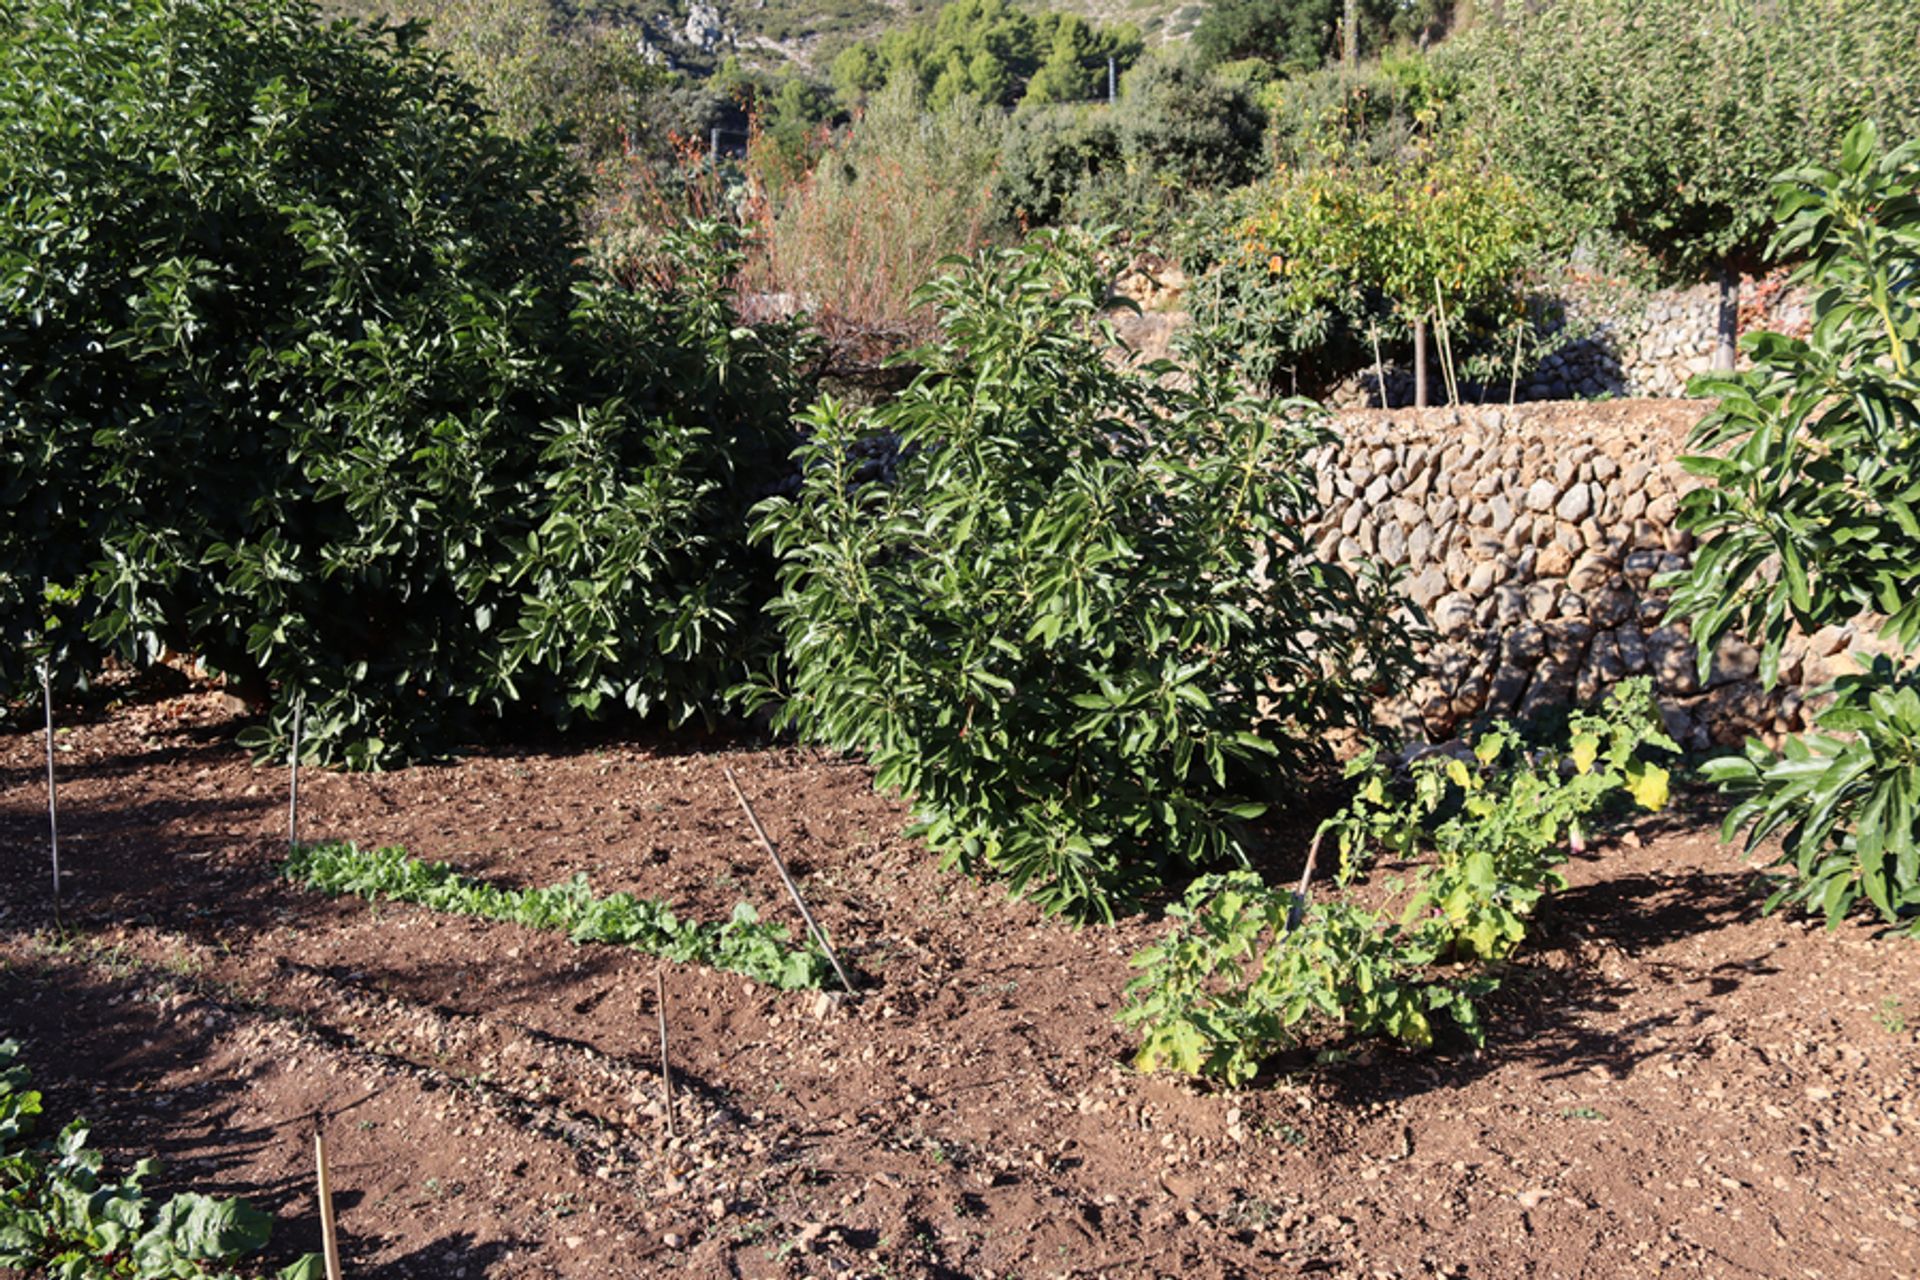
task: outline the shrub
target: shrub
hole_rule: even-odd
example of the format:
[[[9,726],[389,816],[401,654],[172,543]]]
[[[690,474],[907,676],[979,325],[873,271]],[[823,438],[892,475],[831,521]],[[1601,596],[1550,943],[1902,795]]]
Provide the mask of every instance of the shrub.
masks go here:
[[[879,93],[843,136],[822,152],[810,177],[799,185],[773,223],[766,248],[769,284],[794,296],[817,317],[885,330],[917,327],[912,294],[948,255],[969,253],[1001,234],[1000,207],[994,195],[994,172],[1002,126],[998,115],[965,98],[939,111],[928,112],[912,86],[898,83]]]
[[[1502,24],[1483,24],[1442,52],[1466,91],[1466,102],[1504,163],[1528,177],[1551,203],[1549,224],[1572,238],[1583,233],[1626,244],[1673,277],[1694,278],[1718,270],[1729,293],[1722,312],[1726,367],[1732,367],[1734,269],[1752,265],[1767,242],[1774,175],[1831,151],[1861,116],[1876,116],[1886,129],[1920,128],[1920,52],[1911,0],[1731,0],[1706,5],[1690,0],[1563,0]]]
[[[91,669],[104,645],[140,661],[166,648],[194,654],[277,708],[258,744],[272,743],[296,696],[305,696],[311,754],[372,766],[469,732],[477,715],[534,705],[559,722],[624,706],[682,717],[712,710],[749,653],[766,566],[741,545],[744,513],[783,468],[795,351],[787,331],[741,327],[724,290],[738,260],[717,229],[678,237],[680,279],[634,291],[607,286],[584,271],[575,208],[581,185],[556,151],[491,133],[473,94],[420,48],[416,31],[322,24],[304,0],[35,0],[11,8],[0,42],[0,326],[0,482],[13,516],[0,531],[0,686],[17,693],[49,622],[45,583],[59,593],[59,669],[71,679]]]
[[[1882,653],[1834,682],[1814,732],[1789,740],[1781,752],[1750,741],[1741,757],[1710,762],[1707,774],[1740,799],[1724,824],[1728,840],[1745,829],[1748,849],[1779,836],[1777,864],[1791,869],[1768,906],[1788,902],[1823,911],[1831,926],[1865,902],[1884,920],[1920,937],[1920,801],[1920,563],[1913,551],[1920,534],[1920,298],[1920,141],[1882,151],[1870,124],[1848,133],[1837,168],[1798,169],[1778,185],[1776,253],[1806,257],[1796,276],[1814,300],[1811,330],[1805,340],[1765,332],[1747,338],[1754,369],[1740,377],[1700,379],[1692,390],[1719,398],[1719,407],[1697,426],[1685,465],[1708,482],[1682,499],[1679,521],[1702,541],[1691,568],[1675,582],[1668,614],[1689,620],[1705,668],[1720,637],[1736,632],[1761,644],[1761,677],[1771,685],[1791,635],[1881,614]]]
[[[782,592],[771,608],[787,641],[787,675],[757,692],[807,738],[870,755],[879,785],[912,796],[922,834],[950,865],[1006,877],[1014,892],[1073,916],[1112,915],[1157,886],[1172,869],[1235,858],[1246,839],[1237,824],[1258,815],[1307,765],[1324,759],[1327,733],[1364,720],[1370,689],[1399,673],[1385,592],[1311,556],[1302,531],[1316,510],[1305,454],[1328,439],[1309,405],[1250,400],[1214,368],[1194,368],[1190,387],[1162,384],[1163,368],[1121,369],[1107,357],[1113,336],[1096,318],[1107,292],[1089,258],[1053,235],[997,251],[923,291],[944,322],[944,341],[915,355],[925,370],[893,404],[858,412],[825,400],[809,413],[800,492],[768,502],[755,532],[779,554]],[[867,459],[892,441],[899,453],[889,468]]]
[[[1121,164],[1119,136],[1110,112],[1098,107],[1048,107],[1020,112],[1010,119],[1003,143],[998,176],[998,196],[1013,217],[1024,225],[1056,225],[1076,207],[1076,201],[1099,176],[1115,171]]]
[[[1497,985],[1486,965],[1511,957],[1542,897],[1565,885],[1557,866],[1581,840],[1579,821],[1622,788],[1647,809],[1667,802],[1667,773],[1637,756],[1644,747],[1675,749],[1663,732],[1645,679],[1621,685],[1600,713],[1575,713],[1565,749],[1531,751],[1508,726],[1494,725],[1475,742],[1471,759],[1435,753],[1413,763],[1408,796],[1396,797],[1376,751],[1365,752],[1347,770],[1359,782],[1354,802],[1322,826],[1314,844],[1331,835],[1339,855],[1335,896],[1325,902],[1266,886],[1250,871],[1199,879],[1168,916],[1176,923],[1166,941],[1138,955],[1121,1022],[1142,1028],[1137,1064],[1246,1083],[1271,1056],[1328,1027],[1427,1047],[1442,1016],[1477,1044],[1484,1034],[1476,1002]],[[1403,861],[1426,856],[1409,883],[1393,879],[1365,906],[1351,888],[1376,851]]]

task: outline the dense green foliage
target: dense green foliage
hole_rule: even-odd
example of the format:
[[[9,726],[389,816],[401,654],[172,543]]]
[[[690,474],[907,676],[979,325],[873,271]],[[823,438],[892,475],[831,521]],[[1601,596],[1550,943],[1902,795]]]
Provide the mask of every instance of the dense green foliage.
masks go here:
[[[1488,162],[1468,139],[1440,147],[1419,143],[1388,164],[1291,169],[1200,216],[1189,229],[1186,261],[1196,276],[1192,305],[1195,316],[1258,382],[1314,393],[1371,362],[1375,339],[1397,353],[1415,324],[1433,320],[1443,305],[1459,346],[1517,319],[1523,274],[1532,261],[1539,222],[1526,188]]]
[[[854,44],[836,58],[831,69],[832,82],[845,101],[853,103],[891,83],[909,84],[935,112],[963,97],[999,105],[1060,103],[1105,96],[1110,58],[1124,71],[1140,56],[1143,46],[1139,30],[1128,25],[1110,29],[1091,25],[1078,15],[1045,10],[1030,13],[1003,0],[952,0],[930,19],[894,28],[873,42]]]
[[[1177,213],[1195,201],[1247,181],[1255,171],[1264,119],[1247,88],[1208,76],[1187,58],[1164,56],[1146,60],[1125,78],[1117,104],[1023,110],[1010,119],[1001,150],[998,184],[1011,214],[1029,226],[1065,223],[1121,226],[1137,239],[1150,239],[1170,226]]]
[[[1883,128],[1911,131],[1920,123],[1920,49],[1911,0],[1716,0],[1559,0],[1534,12],[1514,12],[1506,24],[1484,24],[1446,48],[1448,65],[1507,165],[1531,177],[1553,201],[1552,224],[1570,233],[1599,232],[1618,238],[1677,274],[1695,277],[1727,261],[1754,258],[1767,241],[1773,177],[1785,169],[1827,154],[1861,115],[1878,115]]]
[[[801,491],[769,502],[756,532],[779,552],[783,591],[771,608],[786,638],[790,679],[760,694],[780,703],[777,721],[814,740],[869,754],[880,785],[912,796],[925,840],[951,864],[1001,877],[1049,910],[1103,916],[1131,904],[1175,869],[1235,857],[1242,845],[1236,822],[1257,816],[1307,764],[1323,758],[1328,730],[1362,721],[1371,687],[1398,674],[1383,592],[1313,558],[1302,531],[1316,509],[1305,454],[1328,439],[1306,406],[1247,399],[1221,371],[1199,365],[1183,388],[1163,384],[1160,369],[1119,369],[1106,357],[1112,336],[1097,319],[1107,286],[1088,258],[1044,234],[927,286],[944,326],[941,344],[914,354],[925,370],[895,402],[864,411],[826,400],[810,411]]]
[[[1212,0],[1192,34],[1192,43],[1209,64],[1253,58],[1298,71],[1313,70],[1342,53],[1346,0]],[[1356,7],[1356,46],[1363,55],[1373,55],[1391,39],[1413,40],[1422,44],[1447,30],[1455,6],[1451,0],[1361,0]]]
[[[550,887],[526,890],[507,889],[460,875],[450,864],[421,862],[397,848],[366,850],[342,841],[299,846],[282,867],[285,878],[325,892],[421,905],[436,911],[515,923],[528,928],[566,932],[575,944],[592,942],[624,946],[680,963],[693,963],[735,972],[784,989],[820,987],[830,972],[827,959],[815,944],[793,947],[787,927],[762,923],[749,903],[738,903],[728,921],[718,924],[680,920],[666,903],[621,893],[595,898],[584,875]]]
[[[1813,295],[1813,325],[1806,340],[1763,332],[1747,339],[1751,373],[1697,384],[1720,404],[1696,429],[1687,467],[1710,482],[1683,499],[1679,524],[1703,539],[1691,569],[1675,585],[1669,613],[1689,621],[1705,666],[1721,636],[1736,632],[1762,645],[1762,676],[1771,683],[1791,633],[1882,617],[1882,653],[1836,683],[1814,731],[1774,752],[1755,741],[1742,757],[1714,762],[1708,772],[1743,801],[1727,816],[1727,838],[1745,828],[1750,848],[1778,836],[1779,863],[1793,870],[1774,899],[1818,908],[1834,924],[1864,900],[1882,918],[1920,936],[1920,560],[1920,231],[1920,141],[1882,151],[1870,126],[1849,133],[1836,168],[1801,168],[1780,183],[1777,252],[1806,258],[1796,276]]]
[[[1565,884],[1557,867],[1580,842],[1579,821],[1623,788],[1647,809],[1666,803],[1667,774],[1636,755],[1645,747],[1675,749],[1662,733],[1646,680],[1621,685],[1602,712],[1573,714],[1565,750],[1531,751],[1508,726],[1494,725],[1474,743],[1472,759],[1437,753],[1415,761],[1408,796],[1391,795],[1389,772],[1371,751],[1349,765],[1359,789],[1351,805],[1324,824],[1315,843],[1331,835],[1339,855],[1335,896],[1323,902],[1266,886],[1250,871],[1199,879],[1169,915],[1176,923],[1167,940],[1140,954],[1121,1021],[1142,1029],[1137,1063],[1246,1083],[1268,1059],[1327,1025],[1351,1035],[1379,1035],[1420,1047],[1433,1043],[1436,1018],[1445,1017],[1477,1044],[1483,1033],[1476,1001],[1496,984],[1486,965],[1512,955],[1542,897]],[[1380,852],[1420,863],[1409,881],[1393,880],[1365,906],[1350,890],[1362,870]]]
[[[18,692],[48,629],[51,588],[61,676],[84,676],[104,646],[143,660],[166,648],[194,654],[285,712],[304,695],[311,755],[376,765],[467,730],[475,714],[535,705],[558,722],[623,705],[683,717],[711,709],[750,651],[763,571],[741,544],[745,510],[784,468],[794,349],[787,331],[743,328],[731,313],[726,285],[739,261],[717,230],[678,238],[679,278],[636,292],[594,281],[583,269],[574,213],[578,184],[556,152],[491,132],[470,91],[420,49],[414,33],[320,24],[304,0],[11,0],[0,33],[0,347],[0,486],[11,517],[0,531],[0,689]]]
[[[159,1171],[158,1161],[143,1158],[124,1178],[109,1177],[102,1152],[87,1145],[91,1133],[83,1120],[72,1120],[49,1139],[36,1140],[43,1114],[41,1094],[28,1088],[30,1073],[19,1061],[19,1044],[0,1041],[0,1266],[49,1280],[233,1280],[232,1265],[266,1245],[273,1219],[243,1201],[185,1192],[157,1202],[143,1188]],[[282,1280],[318,1280],[322,1273],[319,1257],[309,1254],[277,1273]]]

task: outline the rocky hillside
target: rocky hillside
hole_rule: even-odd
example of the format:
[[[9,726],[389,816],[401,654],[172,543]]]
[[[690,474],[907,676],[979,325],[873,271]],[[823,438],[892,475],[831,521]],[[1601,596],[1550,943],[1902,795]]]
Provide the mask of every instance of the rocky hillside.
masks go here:
[[[576,23],[602,25],[631,35],[638,45],[677,66],[708,68],[731,54],[770,69],[792,66],[822,72],[833,56],[847,45],[939,9],[940,0],[577,0],[322,0],[332,8],[359,16],[385,14],[467,24],[482,16],[503,32],[502,46],[512,44],[512,31],[542,17],[560,27]],[[1051,0],[1044,8],[1078,13],[1101,23],[1134,23],[1153,41],[1185,38],[1205,8],[1199,0]]]

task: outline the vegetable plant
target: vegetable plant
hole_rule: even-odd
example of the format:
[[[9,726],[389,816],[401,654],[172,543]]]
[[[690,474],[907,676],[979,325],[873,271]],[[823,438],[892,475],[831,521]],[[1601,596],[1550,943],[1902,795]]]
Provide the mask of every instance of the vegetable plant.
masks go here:
[[[1303,534],[1316,509],[1306,455],[1328,439],[1313,405],[1250,398],[1220,369],[1197,364],[1177,383],[1166,366],[1130,368],[1108,357],[1116,341],[1099,318],[1107,284],[1078,242],[1051,235],[984,255],[923,291],[943,319],[944,341],[914,355],[925,370],[895,402],[863,411],[826,399],[808,413],[799,492],[766,503],[755,531],[779,555],[781,592],[770,608],[786,640],[787,663],[751,694],[804,737],[870,756],[879,786],[911,796],[920,833],[950,866],[1004,878],[1015,893],[1074,917],[1111,917],[1159,886],[1174,869],[1235,860],[1244,831],[1306,766],[1323,760],[1329,731],[1365,722],[1371,693],[1398,675],[1404,647],[1383,586],[1314,558]]]
[[[142,1158],[124,1178],[110,1177],[101,1152],[87,1146],[90,1132],[83,1120],[73,1120],[48,1139],[35,1139],[43,1115],[41,1094],[28,1088],[30,1073],[20,1060],[18,1042],[0,1042],[0,1266],[52,1280],[237,1280],[231,1266],[267,1244],[273,1219],[244,1201],[184,1192],[157,1202],[145,1192],[145,1184],[159,1173],[158,1161]],[[318,1280],[323,1275],[320,1257],[309,1254],[278,1271],[279,1280]]]
[[[515,923],[528,928],[566,932],[574,943],[596,942],[620,945],[680,963],[696,963],[735,972],[783,989],[820,988],[830,971],[826,957],[815,945],[792,946],[786,926],[761,923],[753,907],[742,901],[722,925],[680,919],[665,902],[618,893],[596,898],[583,875],[546,888],[519,890],[500,887],[459,874],[450,864],[419,861],[397,847],[364,850],[350,843],[330,842],[298,846],[281,868],[286,879],[329,893],[417,904],[436,911]]]
[[[1333,896],[1321,899],[1265,884],[1251,871],[1200,878],[1168,915],[1175,925],[1165,941],[1138,954],[1121,1022],[1141,1029],[1136,1063],[1245,1084],[1269,1058],[1325,1028],[1428,1047],[1443,1019],[1476,1044],[1485,1034],[1476,1002],[1498,984],[1493,964],[1511,957],[1542,897],[1565,885],[1558,866],[1581,841],[1578,822],[1621,789],[1646,809],[1665,805],[1668,774],[1639,755],[1645,748],[1675,749],[1659,725],[1646,680],[1620,685],[1601,712],[1575,712],[1564,748],[1530,749],[1509,726],[1495,724],[1479,737],[1468,756],[1438,753],[1414,761],[1402,793],[1373,749],[1356,758],[1347,771],[1358,782],[1352,803],[1321,826],[1314,849],[1330,837],[1338,857]],[[1382,854],[1415,865],[1410,875],[1390,877],[1364,894],[1355,890],[1370,863]]]
[[[1910,935],[1920,935],[1920,716],[1920,556],[1920,300],[1920,140],[1884,149],[1871,123],[1850,131],[1835,167],[1812,166],[1786,175],[1776,188],[1780,221],[1773,252],[1805,258],[1795,275],[1812,297],[1813,322],[1805,340],[1764,332],[1746,339],[1752,371],[1695,383],[1720,403],[1695,429],[1687,468],[1707,482],[1683,498],[1678,522],[1702,541],[1691,568],[1674,580],[1669,614],[1689,621],[1704,671],[1720,638],[1736,632],[1760,645],[1762,680],[1771,685],[1795,633],[1851,624],[1877,633],[1875,648],[1824,690],[1831,696],[1811,731],[1775,750],[1751,740],[1740,756],[1709,762],[1705,773],[1740,800],[1724,822],[1728,840],[1744,830],[1748,849],[1778,836],[1776,865],[1788,871],[1767,905],[1796,904],[1822,912],[1831,926],[1862,905]]]

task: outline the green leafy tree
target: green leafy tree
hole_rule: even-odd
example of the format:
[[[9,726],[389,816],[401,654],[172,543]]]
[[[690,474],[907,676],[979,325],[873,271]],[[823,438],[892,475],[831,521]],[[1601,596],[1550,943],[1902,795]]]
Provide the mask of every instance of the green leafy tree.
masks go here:
[[[1310,405],[1249,399],[1219,370],[1197,366],[1188,385],[1168,386],[1164,368],[1122,369],[1108,358],[1114,336],[1098,318],[1108,287],[1088,258],[1051,234],[999,251],[926,287],[943,323],[943,341],[915,355],[925,370],[895,402],[862,412],[828,399],[811,410],[800,492],[768,502],[756,531],[780,556],[782,593],[771,607],[788,644],[785,675],[759,692],[805,738],[869,754],[879,786],[912,796],[922,837],[950,864],[997,877],[1051,911],[1109,917],[1160,884],[1175,869],[1238,857],[1245,838],[1238,823],[1256,817],[1323,753],[1328,730],[1364,720],[1371,686],[1398,677],[1401,649],[1382,583],[1364,584],[1313,557],[1304,537],[1315,507],[1307,453],[1327,441]]]
[[[586,275],[576,218],[581,180],[555,149],[494,133],[474,93],[422,47],[418,29],[326,23],[302,0],[11,0],[0,38],[0,332],[0,487],[14,516],[0,528],[0,684],[20,690],[22,645],[43,630],[47,587],[63,592],[67,677],[86,673],[105,648],[142,661],[167,648],[197,655],[276,707],[261,743],[271,742],[302,695],[312,753],[374,765],[471,730],[478,716],[537,706],[559,722],[624,706],[684,716],[711,710],[745,658],[766,567],[740,543],[741,514],[781,470],[792,385],[786,336],[742,327],[729,310],[724,283],[736,263],[715,233],[679,240],[685,274],[646,291],[620,290]]]
[[[1426,403],[1426,338],[1429,326],[1444,305],[1452,331],[1462,336],[1510,321],[1523,272],[1533,259],[1540,227],[1528,190],[1490,162],[1468,137],[1442,145],[1423,142],[1409,149],[1398,164],[1285,171],[1197,225],[1187,254],[1189,269],[1197,272],[1194,313],[1258,380],[1277,386],[1285,374],[1312,390],[1330,384],[1368,362],[1375,334],[1413,340],[1417,405]]]
[[[1741,757],[1710,762],[1706,772],[1741,800],[1725,821],[1728,839],[1744,829],[1750,848],[1778,836],[1778,864],[1790,869],[1771,903],[1792,902],[1823,912],[1831,925],[1865,902],[1884,920],[1920,937],[1920,620],[1920,509],[1920,226],[1920,141],[1882,151],[1870,125],[1848,133],[1836,168],[1799,169],[1779,184],[1777,254],[1805,258],[1797,276],[1814,298],[1814,322],[1806,340],[1763,332],[1746,340],[1755,368],[1741,377],[1702,380],[1695,390],[1718,397],[1720,406],[1696,428],[1687,467],[1709,482],[1683,498],[1679,523],[1703,540],[1692,566],[1674,585],[1669,614],[1689,621],[1705,668],[1720,638],[1736,632],[1761,644],[1763,678],[1771,684],[1792,633],[1880,616],[1878,653],[1859,660],[1860,673],[1836,679],[1813,732],[1792,739],[1778,752],[1751,741]]]
[[[1549,6],[1478,27],[1447,50],[1496,151],[1552,200],[1552,222],[1570,232],[1602,233],[1645,255],[1670,277],[1692,280],[1717,273],[1723,288],[1718,367],[1731,369],[1737,328],[1738,271],[1757,262],[1770,234],[1773,176],[1812,157],[1831,154],[1848,128],[1865,115],[1903,134],[1920,125],[1920,52],[1911,0],[1723,0],[1560,0]]]
[[[913,84],[930,109],[938,112],[963,97],[1006,106],[1072,101],[1102,95],[1110,58],[1124,71],[1140,57],[1144,45],[1137,29],[1129,25],[1109,28],[1092,25],[1078,15],[1046,11],[1031,13],[1013,7],[1009,0],[952,0],[929,19],[891,30],[875,42],[852,45],[835,59],[829,74],[844,103],[852,106],[891,81]]]
[[[1207,65],[1253,57],[1299,71],[1317,69],[1336,56],[1349,65],[1384,48],[1394,38],[1424,45],[1449,27],[1454,7],[1450,0],[1212,0],[1193,32],[1193,44]]]

